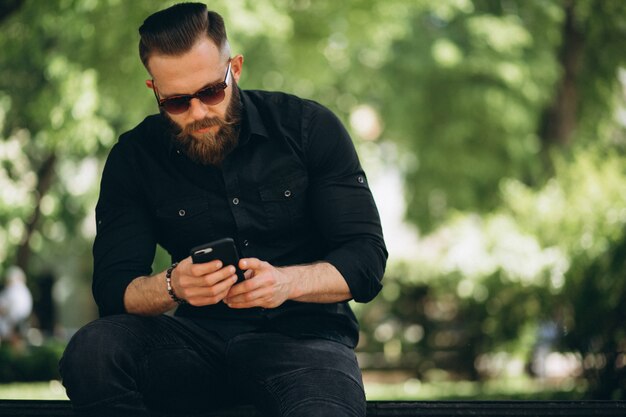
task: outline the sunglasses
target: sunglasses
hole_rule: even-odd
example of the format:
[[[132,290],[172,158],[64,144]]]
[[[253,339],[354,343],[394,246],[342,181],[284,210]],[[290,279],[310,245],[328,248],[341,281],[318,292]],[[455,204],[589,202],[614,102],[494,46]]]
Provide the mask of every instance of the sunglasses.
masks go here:
[[[216,105],[222,102],[225,97],[225,90],[230,83],[231,75],[231,63],[229,62],[224,79],[225,80],[216,84],[203,88],[195,93],[190,95],[178,95],[162,99],[159,98],[158,92],[156,87],[153,82],[153,91],[157,100],[159,107],[171,114],[180,114],[186,112],[190,107],[190,102],[193,98],[197,98],[203,103],[207,105]]]

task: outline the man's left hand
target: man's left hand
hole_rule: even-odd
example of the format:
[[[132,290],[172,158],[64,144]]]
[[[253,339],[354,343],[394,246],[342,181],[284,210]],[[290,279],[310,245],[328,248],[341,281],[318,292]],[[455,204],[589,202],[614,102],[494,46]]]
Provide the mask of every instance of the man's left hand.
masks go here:
[[[292,281],[287,273],[280,268],[276,268],[267,262],[254,258],[247,258],[239,260],[239,268],[245,271],[245,281],[235,285],[231,288],[224,301],[229,307],[238,309],[255,307],[270,308],[278,307],[288,299],[292,289]]]

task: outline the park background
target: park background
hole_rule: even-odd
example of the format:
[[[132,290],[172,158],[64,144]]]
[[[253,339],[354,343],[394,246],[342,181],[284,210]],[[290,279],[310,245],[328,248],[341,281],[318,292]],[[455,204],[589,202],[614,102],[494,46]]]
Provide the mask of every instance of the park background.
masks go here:
[[[363,327],[358,351],[370,399],[626,399],[626,2],[619,0],[214,0],[208,6],[224,15],[233,51],[246,57],[241,88],[280,90],[316,100],[336,112],[352,134],[381,212],[390,258],[382,292],[370,305],[353,305]],[[95,206],[103,162],[118,136],[157,110],[137,53],[137,29],[147,15],[174,2],[133,0],[4,0],[0,2],[0,278],[12,264],[24,268],[36,304],[22,345],[0,345],[0,398],[64,398],[55,364],[70,334],[97,315],[90,291]],[[166,253],[159,251],[153,268],[160,271],[170,262]]]

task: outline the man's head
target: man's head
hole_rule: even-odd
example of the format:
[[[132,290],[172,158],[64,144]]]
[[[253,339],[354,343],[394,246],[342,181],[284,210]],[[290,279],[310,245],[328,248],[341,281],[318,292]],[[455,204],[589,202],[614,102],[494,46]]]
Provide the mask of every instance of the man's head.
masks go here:
[[[204,4],[192,3],[182,3],[148,16],[139,30],[141,37],[139,49],[141,59],[152,78],[146,81],[146,85],[153,90],[162,113],[172,124],[174,136],[191,159],[204,164],[218,165],[237,143],[241,110],[237,88],[243,62],[241,54],[230,58],[230,51],[223,20],[217,13],[208,10]]]
[[[206,4],[198,3],[181,3],[155,13],[149,16],[139,29],[140,36],[139,53],[143,64],[150,73],[149,58],[154,54],[175,56],[188,52],[200,38],[209,38],[217,47],[223,60],[227,60],[230,56],[230,48],[223,19],[218,13],[207,10]]]

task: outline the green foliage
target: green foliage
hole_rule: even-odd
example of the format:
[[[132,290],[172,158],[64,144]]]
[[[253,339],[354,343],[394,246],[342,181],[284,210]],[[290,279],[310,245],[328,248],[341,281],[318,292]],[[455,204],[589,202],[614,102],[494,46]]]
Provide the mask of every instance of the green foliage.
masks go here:
[[[23,349],[15,349],[8,345],[4,344],[0,347],[0,363],[2,363],[2,367],[0,367],[0,383],[19,381],[23,382],[32,381],[48,381],[61,378],[58,372],[58,363],[65,347],[64,344],[50,342],[38,347],[33,346]]]
[[[577,139],[585,144],[602,143],[606,146],[618,146],[623,150],[626,145],[624,136],[619,137],[615,135],[614,111],[617,105],[624,100],[618,75],[619,70],[624,68],[625,60],[623,45],[623,40],[626,35],[626,3],[619,1],[608,1],[584,0],[576,2],[577,22],[580,32],[584,34],[584,56],[581,61],[578,85],[582,99],[578,111],[578,128]]]
[[[552,300],[553,305],[546,311],[563,327],[564,335],[561,348],[578,352],[584,360],[584,375],[590,382],[589,395],[598,399],[622,399],[626,397],[626,375],[620,359],[626,342],[626,335],[623,330],[626,307],[626,181],[625,157],[615,152],[591,150],[577,154],[569,161],[562,160],[557,166],[557,176],[541,190],[533,191],[515,186],[510,187],[507,201],[518,222],[547,245],[559,245],[569,256],[569,266]]]
[[[549,147],[548,138],[541,138],[542,123],[546,123],[546,109],[552,105],[564,71],[559,61],[563,39],[561,33],[565,17],[565,2],[556,1],[498,2],[494,1],[444,2],[409,13],[411,34],[393,43],[395,59],[384,63],[383,72],[395,75],[388,80],[389,88],[382,88],[379,100],[387,135],[405,146],[416,159],[406,169],[408,204],[408,217],[426,232],[431,231],[456,210],[487,212],[501,204],[499,186],[502,178],[513,178],[532,186],[540,186],[551,173],[539,153]],[[585,36],[575,99],[580,100],[577,116],[579,131],[575,139],[583,144],[586,138],[605,141],[611,137],[615,125],[613,114],[619,93],[617,71],[626,58],[617,39],[626,35],[623,23],[623,1],[588,2],[574,2],[577,27]],[[600,36],[609,40],[609,49],[605,48]]]
[[[362,349],[366,352],[385,352],[385,356],[371,366],[398,366],[412,368],[418,377],[426,377],[431,369],[442,369],[471,378],[487,377],[489,373],[477,366],[488,352],[504,352],[530,366],[539,338],[539,329],[546,323],[555,323],[559,333],[550,348],[574,353],[579,359],[588,397],[599,399],[623,399],[626,392],[624,369],[622,362],[626,334],[623,330],[626,307],[626,157],[617,153],[581,148],[568,159],[561,158],[554,177],[541,188],[534,189],[510,179],[502,188],[503,207],[485,216],[460,213],[422,241],[413,262],[395,264],[389,270],[381,299],[374,305],[362,306],[359,311],[364,330]]]
[[[562,348],[579,352],[584,359],[584,375],[590,382],[589,397],[597,399],[624,400],[626,396],[626,370],[623,365],[624,349],[626,342],[626,333],[623,328],[626,317],[626,236],[622,236],[620,240],[608,246],[607,250],[598,256],[589,264],[576,262],[568,275],[567,283],[560,303],[562,307],[562,322],[567,331],[562,343]]]
[[[321,102],[337,113],[351,130],[362,154],[376,155],[403,173],[408,203],[407,217],[424,233],[411,263],[391,263],[383,292],[376,303],[354,306],[363,321],[362,352],[370,354],[371,365],[408,366],[427,379],[440,370],[475,379],[484,376],[474,363],[489,353],[502,352],[527,362],[541,321],[556,321],[566,333],[561,349],[574,351],[589,364],[616,362],[624,347],[623,321],[624,301],[625,147],[623,76],[626,3],[620,0],[513,0],[385,0],[316,1],[304,0],[217,0],[209,4],[225,16],[233,51],[246,57],[241,87],[288,91]],[[144,81],[149,77],[137,56],[138,27],[146,16],[174,1],[70,0],[41,1],[27,0],[0,7],[0,220],[0,274],[23,253],[31,254],[26,266],[33,288],[37,275],[50,269],[61,279],[58,302],[80,293],[73,285],[88,286],[91,273],[90,246],[94,235],[93,212],[103,160],[117,136],[157,109]],[[569,70],[574,76],[574,94],[565,101],[574,107],[574,129],[567,149],[553,144],[544,132]],[[606,371],[616,367],[587,366],[584,375],[594,396],[624,397],[623,375]],[[580,41],[575,64],[566,68],[568,12],[573,14],[573,31]],[[159,249],[154,269],[162,269],[169,263],[168,254]],[[391,141],[401,152],[389,152]],[[92,318],[88,313],[73,322]]]
[[[512,180],[506,182],[503,188],[505,211],[509,213],[524,230],[537,237],[543,246],[558,246],[579,262],[584,258],[586,263],[603,253],[623,235],[626,222],[626,171],[624,163],[624,156],[610,150],[599,150],[595,148],[586,148],[577,152],[570,158],[559,158],[556,165],[556,176],[540,189],[536,190]]]
[[[520,223],[546,245],[558,245],[568,256],[569,267],[550,292],[554,294],[544,313],[549,316],[563,328],[561,349],[578,352],[583,359],[583,372],[589,383],[588,396],[598,399],[622,399],[626,397],[626,374],[621,362],[626,336],[623,330],[626,307],[626,187],[625,157],[612,152],[592,151],[576,155],[571,162],[558,164],[558,175],[541,190],[533,192],[527,189],[509,188],[508,204]]]
[[[536,129],[542,109],[550,100],[552,87],[558,78],[557,60],[554,52],[558,43],[558,24],[562,16],[555,2],[533,2],[516,3],[513,12],[492,7],[495,2],[450,2],[451,6],[442,11],[440,6],[411,16],[412,35],[397,41],[394,45],[394,55],[401,58],[386,65],[385,70],[397,74],[390,79],[391,91],[384,98],[383,116],[387,123],[389,135],[400,142],[417,157],[407,171],[408,217],[427,232],[450,215],[450,209],[489,211],[499,204],[498,185],[502,177],[518,178],[535,184],[541,176],[538,154],[541,146]]]
[[[1,223],[9,227],[0,229],[5,238],[0,245],[4,267],[15,261],[17,247],[25,245],[38,256],[28,272],[32,274],[45,268],[58,254],[55,249],[75,247],[78,253],[92,233],[82,227],[82,222],[90,213],[97,190],[93,185],[96,180],[99,163],[98,159],[113,142],[115,135],[111,124],[102,111],[101,95],[98,89],[98,72],[81,62],[79,56],[81,41],[88,32],[89,12],[85,3],[55,2],[26,2],[2,23],[0,66],[0,95],[7,98],[3,100],[0,135],[0,161],[4,169],[0,175],[0,187],[3,191],[0,206]],[[42,215],[32,236],[26,235],[29,224],[36,214]]]

